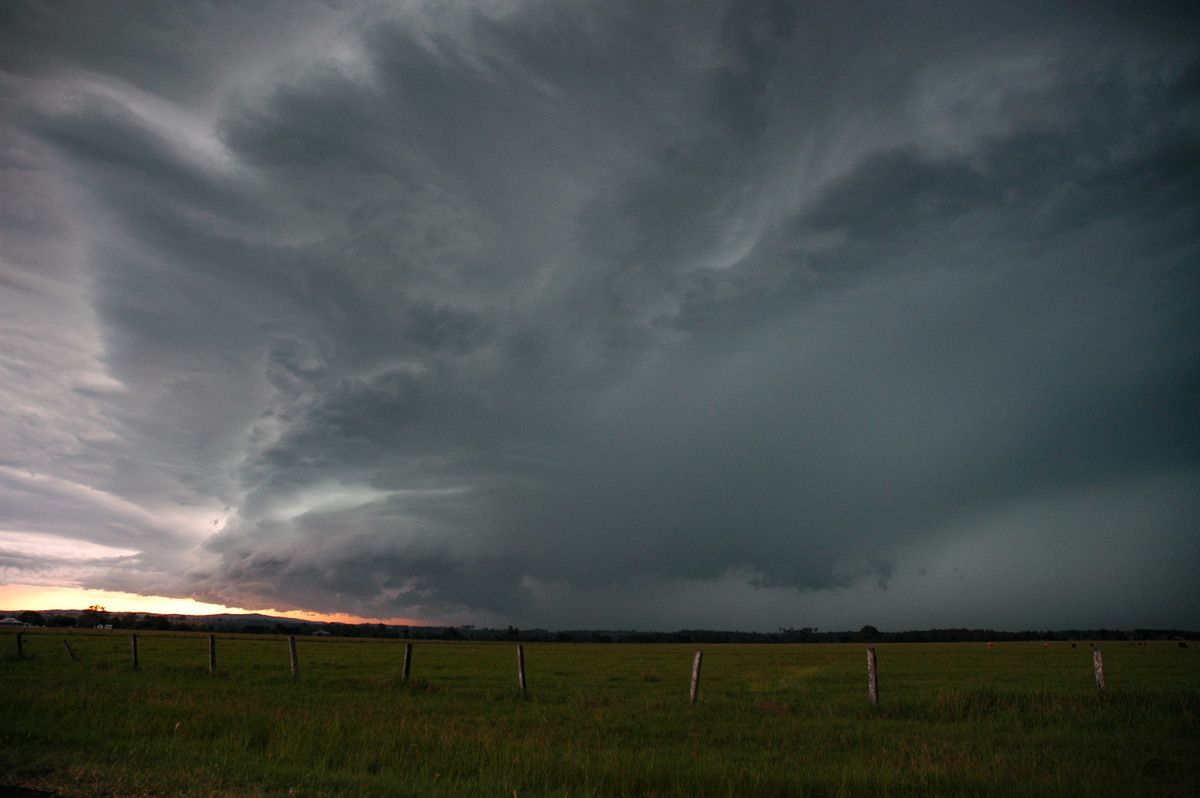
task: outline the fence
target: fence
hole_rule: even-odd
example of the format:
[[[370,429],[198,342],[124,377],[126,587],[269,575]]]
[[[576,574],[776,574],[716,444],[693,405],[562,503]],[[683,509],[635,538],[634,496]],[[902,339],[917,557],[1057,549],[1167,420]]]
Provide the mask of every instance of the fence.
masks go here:
[[[868,700],[874,705],[880,702],[878,657],[876,647],[870,647],[866,649],[867,663]],[[703,653],[701,649],[695,651],[692,664],[689,694],[689,702],[696,705],[700,695]],[[1106,689],[1102,649],[1093,647],[1092,652],[1093,671],[1098,691],[1102,694]],[[524,644],[516,644],[518,691],[523,695],[527,693],[527,676]],[[289,655],[288,660],[291,677],[298,678],[300,673],[300,662],[296,636],[289,636],[286,640]],[[411,678],[414,655],[414,644],[405,641],[400,682],[406,684]],[[218,635],[210,633],[207,637],[208,671],[212,674],[217,674]],[[138,634],[130,634],[130,653],[132,669],[137,670],[140,666]],[[15,636],[17,658],[26,658],[26,635],[18,632]],[[61,642],[71,661],[79,663],[82,659],[65,637]],[[227,640],[235,642],[242,638],[229,636]],[[988,643],[988,649],[995,649],[996,643]],[[45,638],[51,635],[38,635]]]

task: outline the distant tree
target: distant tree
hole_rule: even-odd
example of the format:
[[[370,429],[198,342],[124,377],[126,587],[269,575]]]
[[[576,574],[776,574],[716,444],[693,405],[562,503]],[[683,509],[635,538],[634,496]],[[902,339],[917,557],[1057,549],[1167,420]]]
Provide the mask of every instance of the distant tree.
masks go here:
[[[807,642],[818,630],[814,627],[803,627],[798,629],[794,628],[780,628],[779,632],[782,640],[789,642]]]
[[[140,620],[136,613],[129,613],[127,614],[110,614],[110,623],[117,629],[136,629]]]
[[[162,615],[154,615],[148,614],[136,623],[136,628],[140,629],[166,631],[170,629],[171,625],[167,617]]]
[[[870,625],[866,625],[861,628],[858,635],[861,642],[878,642],[881,638],[880,631],[875,627]]]
[[[75,625],[80,628],[91,628],[109,623],[108,615],[104,607],[99,605],[90,605],[87,609],[81,612],[78,617]]]
[[[54,627],[68,627],[76,625],[76,619],[69,616],[59,615],[52,615],[47,621],[47,626]]]
[[[24,611],[16,615],[17,619],[32,626],[46,626],[46,620],[40,613],[32,611]]]

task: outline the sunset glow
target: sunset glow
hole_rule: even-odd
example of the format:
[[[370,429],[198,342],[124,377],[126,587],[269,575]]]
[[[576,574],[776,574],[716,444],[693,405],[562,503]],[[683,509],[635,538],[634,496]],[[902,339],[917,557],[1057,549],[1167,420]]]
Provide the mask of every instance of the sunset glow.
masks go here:
[[[422,625],[428,622],[404,618],[366,618],[340,613],[320,613],[295,610],[282,611],[271,608],[248,609],[201,602],[192,599],[155,596],[143,596],[130,593],[55,586],[25,585],[2,585],[0,589],[0,610],[13,613],[28,610],[38,611],[56,609],[83,609],[92,605],[100,605],[110,612],[127,612],[190,615],[203,615],[229,613],[253,613],[299,620],[350,624],[367,623],[382,623],[396,625]]]

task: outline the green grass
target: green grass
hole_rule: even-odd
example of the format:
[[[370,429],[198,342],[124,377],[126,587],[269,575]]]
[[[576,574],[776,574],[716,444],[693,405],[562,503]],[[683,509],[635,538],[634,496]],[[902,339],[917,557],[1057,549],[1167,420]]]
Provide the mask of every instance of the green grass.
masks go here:
[[[706,645],[700,702],[687,700],[694,646],[525,644],[529,692],[519,693],[513,643],[415,642],[411,680],[400,681],[404,645],[396,641],[299,638],[300,677],[292,678],[286,637],[219,636],[216,674],[209,674],[207,635],[139,634],[140,669],[131,668],[128,633],[26,630],[24,658],[18,659],[13,632],[0,635],[0,783],[36,786],[69,795],[316,796],[637,796],[1180,795],[1200,795],[1200,662],[1196,651],[1171,644],[1104,644],[1107,691],[1100,695],[1093,680],[1091,648],[1064,644],[940,644],[879,645],[880,704],[868,701],[864,645]],[[72,663],[61,644],[68,638],[82,661]]]

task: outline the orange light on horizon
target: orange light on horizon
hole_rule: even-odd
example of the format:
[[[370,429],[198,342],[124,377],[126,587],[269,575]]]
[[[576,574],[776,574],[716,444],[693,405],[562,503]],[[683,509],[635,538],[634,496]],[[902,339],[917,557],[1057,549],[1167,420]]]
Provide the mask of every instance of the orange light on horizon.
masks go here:
[[[156,596],[144,596],[131,593],[59,586],[25,585],[0,585],[0,609],[14,613],[29,610],[82,609],[92,605],[104,606],[107,611],[185,615],[236,614],[260,614],[297,620],[351,624],[368,623],[382,623],[392,625],[436,625],[420,620],[401,618],[369,618],[343,613],[321,613],[301,610],[247,609],[197,601],[193,599]]]

